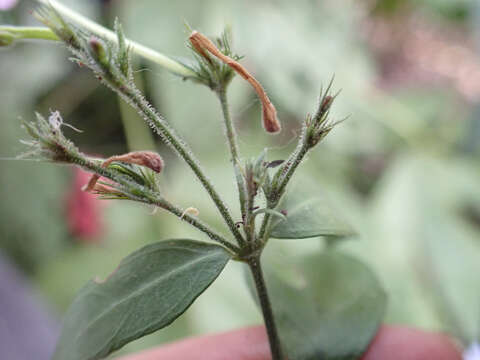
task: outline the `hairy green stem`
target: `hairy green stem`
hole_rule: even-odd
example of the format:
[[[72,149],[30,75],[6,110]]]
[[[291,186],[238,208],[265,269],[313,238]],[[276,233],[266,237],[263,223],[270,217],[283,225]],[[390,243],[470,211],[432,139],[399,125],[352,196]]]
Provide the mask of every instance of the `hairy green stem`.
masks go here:
[[[249,259],[247,263],[251,271],[254,281],[266,328],[271,352],[272,360],[283,360],[284,358],[282,352],[281,344],[276,325],[271,305],[260,262],[260,255]]]
[[[221,105],[224,121],[226,135],[229,146],[233,164],[236,175],[241,211],[244,222],[248,211],[247,207],[245,182],[241,170],[239,162],[239,153],[236,133],[230,113],[226,91],[226,86],[222,86],[217,92],[218,97]],[[239,245],[245,245],[244,240]]]
[[[155,151],[156,147],[155,144],[154,137],[147,124],[138,122],[139,115],[137,113],[129,104],[122,101],[121,97],[117,95],[119,109],[126,139],[128,148],[129,151],[150,150]],[[134,81],[137,87],[138,88],[143,91],[145,87],[145,82],[143,77],[139,74],[134,74]]]
[[[300,164],[310,148],[307,143],[306,130],[304,132],[295,151],[290,155],[284,166],[281,167],[276,174],[272,182],[272,187],[274,192],[272,198],[268,199],[268,208],[273,209],[277,206],[286,189],[288,183],[292,177],[298,166]],[[268,242],[269,232],[268,230],[271,218],[271,214],[266,213],[263,219],[258,237],[264,243]]]
[[[164,199],[155,199],[150,204],[158,206],[174,214],[184,221],[195,227],[199,230],[203,232],[213,240],[220,243],[224,246],[229,249],[232,255],[236,256],[240,250],[239,248],[229,242],[222,236],[217,233],[213,230],[206,224],[200,220],[192,216],[187,213],[182,209],[170,203]]]
[[[233,123],[230,113],[226,91],[226,87],[222,86],[220,90],[217,93],[221,104],[226,132],[226,134],[228,141],[232,158],[232,162],[236,165],[238,165],[239,157],[239,153],[237,141],[237,137]]]
[[[256,184],[253,177],[253,170],[251,164],[248,163],[246,171],[247,194],[246,209],[246,213],[244,221],[245,222],[244,227],[247,234],[247,238],[249,241],[251,243],[255,241],[255,222],[253,214],[254,202],[255,201],[256,189],[255,188]]]
[[[112,89],[122,96],[124,100],[138,110],[143,115],[145,119],[162,137],[165,143],[173,148],[188,165],[195,174],[212,199],[229,228],[239,244],[242,244],[243,238],[236,226],[226,206],[214,187],[201,168],[198,161],[185,143],[174,131],[170,126],[154,109],[146,100],[137,89],[123,88],[117,88],[114,84],[106,82]]]
[[[267,227],[269,226],[269,222],[272,214],[266,213],[263,218],[259,233],[258,237],[264,244],[268,239]]]
[[[279,172],[280,175],[278,179],[278,184],[274,181],[273,185],[275,189],[275,195],[274,202],[275,206],[278,205],[279,200],[284,193],[287,185],[298,166],[302,161],[309,149],[310,149],[306,143],[303,140],[298,148],[287,161],[285,166],[280,169]]]

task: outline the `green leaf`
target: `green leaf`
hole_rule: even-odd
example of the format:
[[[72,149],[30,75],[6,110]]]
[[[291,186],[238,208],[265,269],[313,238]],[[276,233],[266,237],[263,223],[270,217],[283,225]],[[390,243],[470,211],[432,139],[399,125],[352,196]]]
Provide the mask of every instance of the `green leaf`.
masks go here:
[[[286,211],[287,220],[274,220],[270,235],[274,238],[285,239],[299,239],[316,237],[320,236],[341,237],[349,236],[354,234],[352,228],[345,222],[341,218],[328,204],[327,200],[321,194],[318,190],[308,191],[309,186],[294,186],[285,196],[280,203],[276,210],[281,211]]]
[[[89,282],[80,292],[66,314],[62,332],[53,360],[89,360],[102,358],[129,342],[167,326],[185,311],[192,303],[218,276],[230,258],[229,253],[219,246],[186,239],[177,239],[164,241],[146,246],[126,257],[115,271],[104,281],[97,280]]]
[[[374,336],[383,317],[386,305],[386,295],[372,271],[359,261],[353,258],[334,251],[327,251],[306,258],[302,257],[294,264],[284,264],[277,269],[266,273],[267,286],[272,300],[273,309],[283,346],[289,360],[332,359],[338,360],[355,359],[361,356]]]

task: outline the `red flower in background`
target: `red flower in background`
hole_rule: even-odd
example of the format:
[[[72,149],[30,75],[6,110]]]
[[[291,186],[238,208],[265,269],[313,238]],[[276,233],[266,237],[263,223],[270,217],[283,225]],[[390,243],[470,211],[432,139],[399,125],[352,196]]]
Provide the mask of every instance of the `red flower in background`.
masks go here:
[[[67,196],[66,208],[67,222],[70,233],[81,241],[89,243],[98,243],[100,240],[100,236],[103,230],[103,225],[101,217],[101,205],[94,194],[83,191],[82,188],[89,180],[92,175],[75,166],[73,180],[71,188]]]

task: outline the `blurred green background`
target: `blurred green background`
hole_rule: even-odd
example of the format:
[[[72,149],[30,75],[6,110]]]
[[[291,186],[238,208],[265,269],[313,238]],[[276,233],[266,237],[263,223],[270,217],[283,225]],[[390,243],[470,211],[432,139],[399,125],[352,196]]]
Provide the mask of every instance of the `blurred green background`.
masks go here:
[[[448,331],[467,343],[480,336],[480,6],[477,0],[398,0],[236,1],[232,0],[184,1],[149,0],[73,1],[62,2],[110,28],[116,15],[130,38],[169,55],[190,57],[185,45],[188,34],[184,23],[208,35],[219,35],[226,24],[232,27],[235,52],[246,56],[242,62],[263,83],[276,107],[284,129],[279,136],[266,135],[260,125],[260,105],[248,85],[237,77],[230,88],[230,100],[244,158],[254,156],[268,146],[271,159],[284,158],[293,149],[301,120],[315,108],[320,88],[335,74],[334,89],[343,89],[334,106],[334,118],[351,117],[335,129],[311,155],[296,175],[307,177],[332,198],[338,211],[344,213],[360,235],[339,245],[371,265],[390,295],[386,322],[408,324],[426,329]],[[89,200],[79,189],[86,177],[70,168],[29,161],[2,161],[0,173],[0,247],[28,276],[36,288],[61,316],[79,288],[91,277],[108,274],[124,256],[142,245],[165,238],[183,237],[206,239],[199,233],[167,214],[127,202],[102,202]],[[18,118],[33,119],[33,111],[59,110],[66,121],[84,132],[65,131],[83,151],[105,157],[137,149],[156,149],[166,160],[166,169],[161,175],[164,194],[178,205],[200,209],[200,217],[221,228],[216,212],[187,167],[147,131],[142,121],[85,70],[67,61],[68,52],[57,44],[33,40],[0,50],[0,157],[11,158],[24,151],[18,140],[24,138]],[[155,65],[136,58],[136,79],[154,105],[191,145],[237,217],[236,193],[221,123],[221,113],[216,98],[207,88],[181,80]],[[245,287],[241,265],[231,262],[215,284],[173,326],[124,347],[123,354],[189,335],[230,329],[261,322],[261,318]],[[1,24],[38,24],[30,13],[34,4],[20,0],[15,8],[0,13]],[[304,240],[295,242],[273,242],[268,250],[280,259],[293,251],[307,251],[318,240]]]

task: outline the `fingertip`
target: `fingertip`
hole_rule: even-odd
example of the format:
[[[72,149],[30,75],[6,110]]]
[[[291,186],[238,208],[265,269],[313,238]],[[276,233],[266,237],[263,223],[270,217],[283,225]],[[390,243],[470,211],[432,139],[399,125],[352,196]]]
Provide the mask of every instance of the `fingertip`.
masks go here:
[[[224,333],[188,339],[125,357],[117,360],[183,360],[187,359],[206,360],[271,360],[265,328],[261,326],[256,326]],[[450,339],[446,335],[426,332],[411,328],[399,326],[382,326],[361,360],[462,360],[461,354]]]
[[[431,333],[411,328],[400,326],[382,326],[372,342],[362,360],[429,360],[433,359],[438,360],[462,360],[460,352],[453,343],[446,335],[435,333]]]
[[[123,357],[116,360],[183,360],[187,359],[206,360],[265,360],[270,359],[269,347],[265,330],[263,326],[255,326],[218,334],[210,335],[183,340],[157,348],[149,350],[133,355]]]

